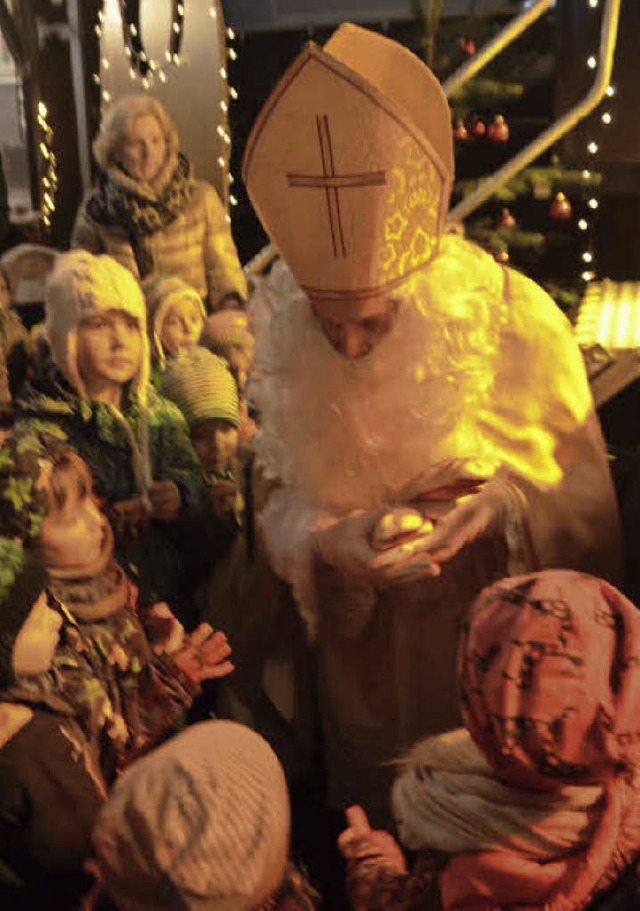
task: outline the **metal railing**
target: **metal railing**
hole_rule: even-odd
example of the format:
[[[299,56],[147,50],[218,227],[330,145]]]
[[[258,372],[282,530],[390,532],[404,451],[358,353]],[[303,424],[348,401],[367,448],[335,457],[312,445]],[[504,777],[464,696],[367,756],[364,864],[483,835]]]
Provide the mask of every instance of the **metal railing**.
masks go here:
[[[605,0],[606,4],[602,15],[599,53],[595,79],[590,89],[584,97],[530,143],[494,173],[488,177],[449,212],[448,222],[460,221],[476,209],[501,186],[506,183],[527,166],[595,109],[604,97],[610,82],[616,43],[620,8],[622,0]],[[554,0],[539,0],[512,20],[472,59],[459,68],[442,86],[449,97],[533,23],[551,6]]]

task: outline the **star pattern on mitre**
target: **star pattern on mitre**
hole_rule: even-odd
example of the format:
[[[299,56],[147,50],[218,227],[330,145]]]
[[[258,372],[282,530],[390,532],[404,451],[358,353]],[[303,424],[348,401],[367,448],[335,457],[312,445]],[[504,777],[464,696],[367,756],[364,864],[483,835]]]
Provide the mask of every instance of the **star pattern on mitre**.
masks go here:
[[[385,239],[388,241],[396,241],[400,240],[408,224],[408,220],[403,216],[401,212],[397,211],[387,222],[385,228]]]

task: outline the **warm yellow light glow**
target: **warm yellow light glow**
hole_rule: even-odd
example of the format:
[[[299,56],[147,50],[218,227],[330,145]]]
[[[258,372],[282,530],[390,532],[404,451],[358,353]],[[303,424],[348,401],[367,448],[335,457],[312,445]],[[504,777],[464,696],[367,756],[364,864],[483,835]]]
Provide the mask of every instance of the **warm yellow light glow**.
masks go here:
[[[586,219],[583,218],[578,221],[578,228],[583,231],[586,231],[588,228],[588,223]]]
[[[612,115],[608,112],[604,112],[601,118],[602,122],[606,125],[610,124],[612,120]]]
[[[597,59],[595,55],[591,55],[587,60],[587,66],[591,69],[595,69],[597,65]]]
[[[640,347],[640,282],[615,282],[604,280],[590,285],[585,292],[576,324],[576,336],[580,344],[587,347],[597,344],[610,349],[630,349]]]
[[[590,154],[596,154],[598,151],[598,146],[596,142],[592,141],[588,144],[587,148]]]
[[[609,97],[613,97],[615,94],[615,88],[613,85],[609,85],[606,90],[606,95]]]
[[[599,204],[597,199],[595,198],[590,198],[588,201],[588,205],[591,209],[595,210],[597,209]]]

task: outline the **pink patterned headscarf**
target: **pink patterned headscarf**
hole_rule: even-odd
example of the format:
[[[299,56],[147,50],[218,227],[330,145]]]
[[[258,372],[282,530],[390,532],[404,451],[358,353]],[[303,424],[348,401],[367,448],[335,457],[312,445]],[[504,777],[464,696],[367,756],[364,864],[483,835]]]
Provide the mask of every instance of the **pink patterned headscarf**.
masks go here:
[[[550,570],[500,581],[482,591],[472,607],[461,640],[459,652],[462,712],[471,736],[503,783],[539,792],[542,803],[566,785],[603,785],[604,801],[598,824],[586,851],[545,864],[497,850],[458,855],[449,863],[440,885],[445,908],[496,909],[512,906],[553,911],[583,909],[593,894],[615,878],[624,864],[640,849],[640,794],[636,777],[640,764],[640,611],[615,588],[603,580],[567,570]]]

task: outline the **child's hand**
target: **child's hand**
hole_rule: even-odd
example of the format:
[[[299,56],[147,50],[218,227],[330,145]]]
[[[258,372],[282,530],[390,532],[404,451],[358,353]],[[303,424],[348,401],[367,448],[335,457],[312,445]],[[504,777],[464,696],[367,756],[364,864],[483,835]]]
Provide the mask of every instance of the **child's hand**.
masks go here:
[[[353,805],[346,810],[346,818],[348,826],[340,835],[337,842],[340,851],[351,869],[366,863],[378,866],[383,866],[390,871],[403,874],[407,872],[406,862],[402,850],[391,834],[382,830],[372,830],[365,812],[359,805]]]
[[[224,633],[220,631],[215,632],[209,624],[203,623],[198,626],[185,643],[184,647],[172,656],[175,663],[189,676],[198,683],[208,679],[219,679],[226,676],[234,670],[234,665],[229,659],[231,648]]]
[[[209,482],[208,489],[211,507],[214,514],[219,517],[223,517],[234,510],[238,490],[235,481],[226,479],[220,479]]]
[[[151,516],[156,519],[167,521],[174,520],[177,516],[182,504],[180,493],[178,488],[174,481],[166,479],[164,480],[154,480],[151,484],[148,491],[149,500],[151,505]]]
[[[141,530],[147,522],[149,517],[149,512],[147,507],[140,497],[133,498],[116,502],[111,506],[112,519],[116,535],[120,537],[127,536],[134,540],[138,538]]]
[[[159,602],[141,612],[141,618],[150,644],[155,654],[159,655],[164,654],[172,655],[183,647],[185,638],[185,631],[183,626],[165,602]]]

